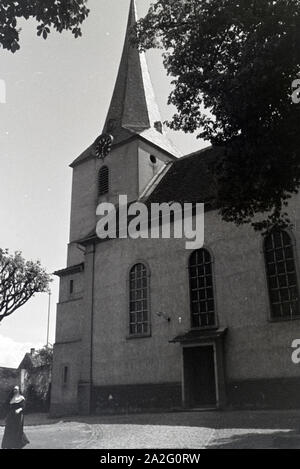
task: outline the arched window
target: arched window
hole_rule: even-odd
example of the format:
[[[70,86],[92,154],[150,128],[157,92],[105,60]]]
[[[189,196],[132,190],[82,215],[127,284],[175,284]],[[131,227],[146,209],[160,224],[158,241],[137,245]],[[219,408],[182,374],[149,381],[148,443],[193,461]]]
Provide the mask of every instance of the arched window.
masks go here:
[[[213,284],[212,265],[212,261],[210,253],[205,249],[201,249],[192,253],[190,257],[189,264],[190,291],[191,305],[191,320],[193,328],[207,327],[215,325],[215,308]]]
[[[100,168],[98,176],[98,194],[99,196],[107,194],[109,191],[109,170],[107,166],[102,166],[104,167]]]
[[[300,315],[299,306],[299,299],[296,269],[293,246],[291,238],[287,232],[280,230],[275,230],[265,238],[264,249],[269,292],[272,316],[273,319],[288,318],[292,319]]]
[[[135,264],[130,271],[129,286],[129,331],[130,335],[146,335],[150,333],[149,316],[149,310],[148,291],[149,287],[147,267],[143,263]]]

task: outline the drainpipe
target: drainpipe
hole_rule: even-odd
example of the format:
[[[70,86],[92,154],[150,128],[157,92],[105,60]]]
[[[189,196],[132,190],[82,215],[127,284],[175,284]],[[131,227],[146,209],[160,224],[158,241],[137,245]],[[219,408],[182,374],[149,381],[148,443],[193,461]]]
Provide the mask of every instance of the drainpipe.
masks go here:
[[[91,320],[90,341],[90,348],[91,346],[90,353],[90,399],[89,414],[93,413],[92,412],[93,392],[93,347],[94,339],[93,341],[94,330],[93,332],[94,326],[94,302],[95,280],[95,252],[96,248],[94,242],[93,247],[93,251],[92,272],[92,286],[91,297],[92,295],[91,302]]]

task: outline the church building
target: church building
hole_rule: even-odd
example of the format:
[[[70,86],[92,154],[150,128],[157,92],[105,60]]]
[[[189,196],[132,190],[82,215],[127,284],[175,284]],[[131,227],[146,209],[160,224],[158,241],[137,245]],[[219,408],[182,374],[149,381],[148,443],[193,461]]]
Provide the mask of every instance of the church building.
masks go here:
[[[113,413],[162,410],[242,408],[283,408],[300,406],[300,365],[293,360],[293,343],[300,338],[299,272],[300,240],[299,195],[290,200],[288,209],[293,226],[291,230],[275,231],[264,237],[249,226],[238,227],[222,220],[214,203],[215,186],[211,168],[221,151],[211,147],[183,157],[169,141],[156,103],[144,53],[140,53],[130,45],[129,30],[137,20],[135,1],[131,0],[128,24],[123,52],[114,91],[102,135],[70,165],[73,172],[71,217],[67,267],[56,272],[60,279],[60,284],[52,380],[51,415]],[[117,206],[120,195],[126,195],[129,203],[141,200],[148,205],[154,203],[205,203],[205,230],[204,247],[194,250],[185,249],[186,239],[141,239],[119,238],[102,240],[96,235],[97,207],[102,202],[109,202]]]

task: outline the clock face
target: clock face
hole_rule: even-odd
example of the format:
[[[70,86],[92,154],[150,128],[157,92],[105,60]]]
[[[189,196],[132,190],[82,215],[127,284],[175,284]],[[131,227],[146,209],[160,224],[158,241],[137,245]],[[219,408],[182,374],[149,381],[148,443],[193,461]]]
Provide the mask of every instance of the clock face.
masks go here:
[[[103,134],[98,137],[95,142],[95,152],[97,157],[101,159],[103,159],[110,153],[113,142],[113,138],[111,135],[107,134]]]

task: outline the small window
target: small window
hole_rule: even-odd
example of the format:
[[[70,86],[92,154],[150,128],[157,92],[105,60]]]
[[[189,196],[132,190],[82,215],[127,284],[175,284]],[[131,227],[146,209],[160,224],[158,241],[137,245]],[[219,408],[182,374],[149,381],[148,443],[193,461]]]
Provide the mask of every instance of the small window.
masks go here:
[[[107,166],[103,166],[99,171],[98,182],[98,194],[99,196],[107,194],[109,191],[109,170]]]
[[[74,290],[74,280],[70,280],[69,288],[70,294],[73,294]]]
[[[157,163],[157,159],[154,155],[150,155],[150,159],[151,163],[155,165]]]
[[[69,376],[69,368],[68,366],[64,366],[63,369],[63,385],[67,385],[68,384]]]
[[[293,244],[290,236],[287,232],[280,230],[274,230],[271,234],[266,237],[264,245],[264,250],[271,308],[272,319],[292,319],[300,316],[299,303],[299,294]]]
[[[213,281],[212,262],[210,253],[205,249],[201,249],[192,253],[189,263],[190,292],[191,304],[191,316],[192,328],[210,327],[215,326],[215,307]]]
[[[131,336],[147,335],[150,333],[149,318],[148,291],[149,286],[147,269],[145,265],[140,263],[132,267],[130,274],[130,287],[129,310],[129,332]]]
[[[163,133],[163,126],[161,121],[157,121],[154,123],[154,127],[159,133]]]

